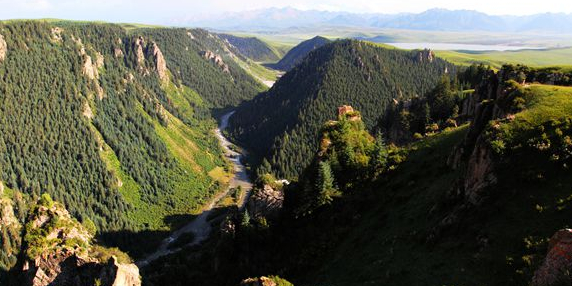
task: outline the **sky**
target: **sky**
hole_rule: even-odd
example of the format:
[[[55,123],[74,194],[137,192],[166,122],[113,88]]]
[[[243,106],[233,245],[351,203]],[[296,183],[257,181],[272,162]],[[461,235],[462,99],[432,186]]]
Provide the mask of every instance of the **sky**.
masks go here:
[[[0,0],[0,19],[56,18],[78,20],[99,20],[113,22],[130,22],[168,25],[175,19],[193,17],[202,18],[211,15],[265,8],[290,6],[296,8],[306,10],[310,9],[364,13],[391,13],[409,12],[418,13],[432,8],[463,9],[475,10],[495,15],[526,15],[547,12],[557,12],[572,13],[572,6],[568,0],[545,0],[541,1],[511,0],[435,0],[428,1],[420,0],[317,0],[311,1],[293,0],[156,0]]]

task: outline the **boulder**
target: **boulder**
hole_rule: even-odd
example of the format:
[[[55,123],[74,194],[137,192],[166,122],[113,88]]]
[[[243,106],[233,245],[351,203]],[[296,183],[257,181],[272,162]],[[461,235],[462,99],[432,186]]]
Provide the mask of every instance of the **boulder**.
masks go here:
[[[535,286],[562,285],[568,285],[572,283],[572,277],[568,274],[572,272],[572,229],[563,229],[556,232],[550,240],[549,245],[548,252],[542,264],[534,274],[531,285]]]
[[[249,200],[248,205],[248,209],[251,214],[255,217],[263,217],[272,219],[278,216],[283,207],[284,199],[284,193],[279,186],[274,187],[267,184],[261,188],[255,189]]]

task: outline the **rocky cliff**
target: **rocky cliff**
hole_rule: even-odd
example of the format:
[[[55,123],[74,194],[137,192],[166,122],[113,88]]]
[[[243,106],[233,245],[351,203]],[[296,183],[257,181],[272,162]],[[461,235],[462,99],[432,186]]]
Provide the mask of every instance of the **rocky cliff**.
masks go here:
[[[277,276],[269,276],[271,277],[262,276],[262,277],[243,279],[245,280],[241,281],[240,286],[292,286],[293,284]]]
[[[497,73],[493,71],[488,72],[472,94],[464,101],[461,117],[472,121],[468,132],[462,143],[457,146],[449,157],[448,163],[454,170],[466,166],[463,179],[457,187],[456,194],[464,197],[465,201],[473,205],[480,204],[482,197],[482,192],[497,182],[495,171],[495,155],[487,139],[486,131],[490,128],[495,128],[495,126],[490,126],[490,122],[497,120],[504,120],[509,121],[514,118],[513,113],[517,111],[514,107],[511,98],[517,88],[512,82],[506,71],[502,70]]]
[[[45,286],[49,285],[76,286],[91,285],[136,286],[141,285],[138,268],[133,264],[120,262],[116,256],[110,255],[105,255],[105,249],[92,244],[94,231],[90,231],[71,216],[63,205],[52,201],[48,195],[43,195],[32,214],[28,219],[26,226],[24,241],[24,255],[21,262],[21,273],[17,274],[16,282],[12,285],[22,285]]]
[[[140,36],[134,40],[132,46],[132,50],[135,55],[135,62],[134,64],[139,72],[145,75],[149,75],[151,71],[156,72],[162,82],[168,81],[167,64],[163,54],[157,43],[153,42],[147,43],[144,37]],[[121,49],[117,48],[114,51],[115,57],[123,57],[123,53]]]
[[[200,54],[204,59],[209,60],[224,71],[226,73],[230,73],[229,67],[223,60],[221,56],[211,51],[202,51]]]
[[[167,68],[165,59],[162,52],[159,48],[159,47],[154,41],[151,46],[151,53],[154,58],[155,62],[155,70],[162,81],[168,81]]]
[[[0,182],[0,255],[0,270],[8,270],[15,265],[21,246],[21,238],[22,224],[18,218],[17,218],[13,200],[4,195],[3,192],[4,187],[2,182]]]
[[[6,57],[7,51],[7,46],[6,42],[3,37],[4,36],[0,35],[0,62],[4,61]]]
[[[281,184],[275,183],[273,184],[265,184],[261,187],[255,188],[249,200],[247,208],[251,214],[255,217],[263,217],[273,219],[278,217],[283,207],[284,199],[284,193]]]

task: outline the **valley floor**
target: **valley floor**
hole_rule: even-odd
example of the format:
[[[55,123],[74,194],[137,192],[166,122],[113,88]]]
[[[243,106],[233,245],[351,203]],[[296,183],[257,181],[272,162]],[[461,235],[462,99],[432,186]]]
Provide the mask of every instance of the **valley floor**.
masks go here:
[[[239,209],[244,209],[253,186],[246,168],[242,163],[241,158],[245,155],[232,149],[233,144],[221,132],[227,128],[229,119],[234,114],[234,110],[222,116],[219,127],[215,131],[215,135],[223,149],[225,155],[232,163],[234,169],[233,176],[228,187],[223,191],[216,195],[203,210],[201,214],[192,219],[188,224],[174,232],[162,241],[160,246],[156,251],[137,262],[138,267],[143,267],[159,258],[179,251],[184,247],[196,245],[207,239],[212,229],[211,224],[210,217],[218,203],[229,194],[231,190],[239,188],[243,191],[237,203]],[[174,248],[171,246],[181,238],[190,233],[194,235],[190,242],[179,247]]]

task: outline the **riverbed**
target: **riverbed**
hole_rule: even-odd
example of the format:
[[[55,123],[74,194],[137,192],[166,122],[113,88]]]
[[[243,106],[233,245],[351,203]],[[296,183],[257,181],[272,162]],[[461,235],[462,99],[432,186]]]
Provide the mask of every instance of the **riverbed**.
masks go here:
[[[185,247],[196,245],[206,240],[210,234],[212,227],[208,219],[209,216],[218,202],[226,196],[231,190],[240,186],[242,190],[241,196],[238,200],[237,206],[242,210],[246,205],[252,189],[252,184],[246,168],[242,162],[241,162],[245,154],[236,151],[231,148],[233,145],[224,135],[223,131],[227,128],[230,117],[234,114],[234,110],[222,116],[218,127],[214,132],[223,150],[225,156],[232,164],[234,171],[228,187],[223,191],[219,193],[204,207],[202,212],[186,225],[178,230],[174,232],[161,242],[160,247],[154,252],[136,263],[139,267],[143,267],[159,258],[179,251]],[[194,237],[192,241],[183,246],[178,248],[170,249],[170,246],[182,236],[189,233],[193,233]]]

